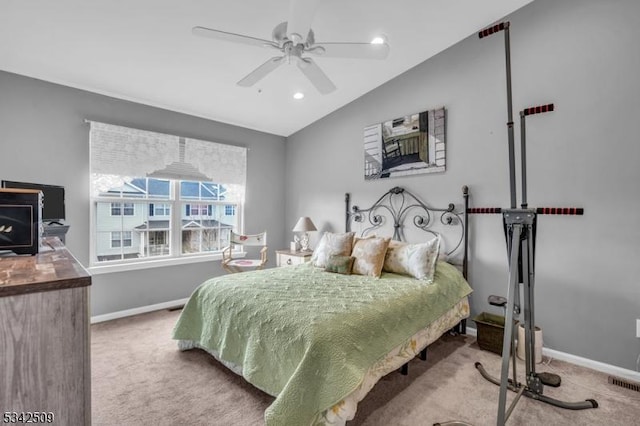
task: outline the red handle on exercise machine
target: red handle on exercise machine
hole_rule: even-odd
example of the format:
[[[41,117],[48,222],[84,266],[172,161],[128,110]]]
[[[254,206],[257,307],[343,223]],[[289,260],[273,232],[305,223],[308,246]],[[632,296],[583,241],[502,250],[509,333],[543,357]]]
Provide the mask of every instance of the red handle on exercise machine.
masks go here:
[[[537,214],[558,215],[584,215],[584,208],[568,207],[540,207],[535,209]]]
[[[479,32],[478,34],[479,38],[481,38],[485,37],[502,30],[509,28],[509,23],[508,21],[493,26],[485,29]]]
[[[541,207],[535,209],[536,213],[544,215],[584,215],[584,208],[568,207]],[[467,209],[467,213],[472,214],[498,214],[502,213],[503,208],[495,207],[481,207],[479,208],[471,208]]]
[[[554,104],[548,104],[546,105],[536,106],[534,107],[526,108],[521,112],[524,116],[543,113],[550,112],[554,110]]]
[[[467,209],[467,213],[472,214],[498,214],[502,212],[502,208],[496,207],[481,207],[479,208],[469,208]]]

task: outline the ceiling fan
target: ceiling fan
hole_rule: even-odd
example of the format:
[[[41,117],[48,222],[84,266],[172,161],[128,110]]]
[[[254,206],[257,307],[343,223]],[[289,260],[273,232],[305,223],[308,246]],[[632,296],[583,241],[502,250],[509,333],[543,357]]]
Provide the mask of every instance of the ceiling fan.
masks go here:
[[[302,57],[306,54],[322,57],[370,59],[385,59],[389,51],[389,46],[386,42],[376,43],[320,42],[316,43],[314,33],[310,27],[313,16],[320,0],[291,0],[290,4],[288,21],[277,24],[272,33],[272,41],[199,26],[192,28],[193,34],[225,41],[279,50],[282,55],[271,58],[236,83],[240,86],[251,87],[281,65],[287,63],[294,63],[311,82],[321,94],[327,94],[332,92],[337,88],[311,57]]]

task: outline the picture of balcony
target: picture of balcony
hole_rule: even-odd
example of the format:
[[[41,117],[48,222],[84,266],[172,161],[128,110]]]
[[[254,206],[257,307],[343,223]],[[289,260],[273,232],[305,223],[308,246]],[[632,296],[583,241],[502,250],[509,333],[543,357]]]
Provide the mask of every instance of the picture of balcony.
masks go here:
[[[365,127],[364,131],[365,173],[365,179],[369,180],[414,174],[440,172],[445,171],[445,108],[416,113]]]

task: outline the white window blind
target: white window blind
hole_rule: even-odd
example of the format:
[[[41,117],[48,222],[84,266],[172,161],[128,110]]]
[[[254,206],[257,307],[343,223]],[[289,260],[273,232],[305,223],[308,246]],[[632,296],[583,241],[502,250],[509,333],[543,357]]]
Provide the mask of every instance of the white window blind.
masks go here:
[[[91,168],[94,196],[119,184],[131,181],[133,177],[151,177],[177,180],[204,181],[214,182],[225,185],[228,189],[228,196],[235,201],[243,201],[246,182],[247,148],[136,129],[93,121],[89,121],[90,131]]]

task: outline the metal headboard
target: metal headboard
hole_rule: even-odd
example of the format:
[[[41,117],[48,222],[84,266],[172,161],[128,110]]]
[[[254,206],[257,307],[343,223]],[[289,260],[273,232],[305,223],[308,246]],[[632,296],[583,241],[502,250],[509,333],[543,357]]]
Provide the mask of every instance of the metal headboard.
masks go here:
[[[469,188],[465,185],[462,189],[464,201],[464,210],[456,211],[455,204],[450,203],[447,208],[434,208],[427,205],[411,192],[401,187],[393,187],[383,195],[367,209],[362,209],[355,205],[351,207],[350,193],[345,193],[345,232],[351,231],[351,221],[364,224],[366,228],[360,232],[363,236],[374,230],[379,228],[389,221],[393,224],[393,239],[401,241],[405,240],[404,229],[410,218],[416,228],[436,236],[440,234],[432,229],[438,219],[442,225],[458,228],[460,234],[454,247],[446,253],[450,256],[462,247],[463,253],[463,262],[462,267],[464,276],[467,277],[467,234],[466,230]]]

